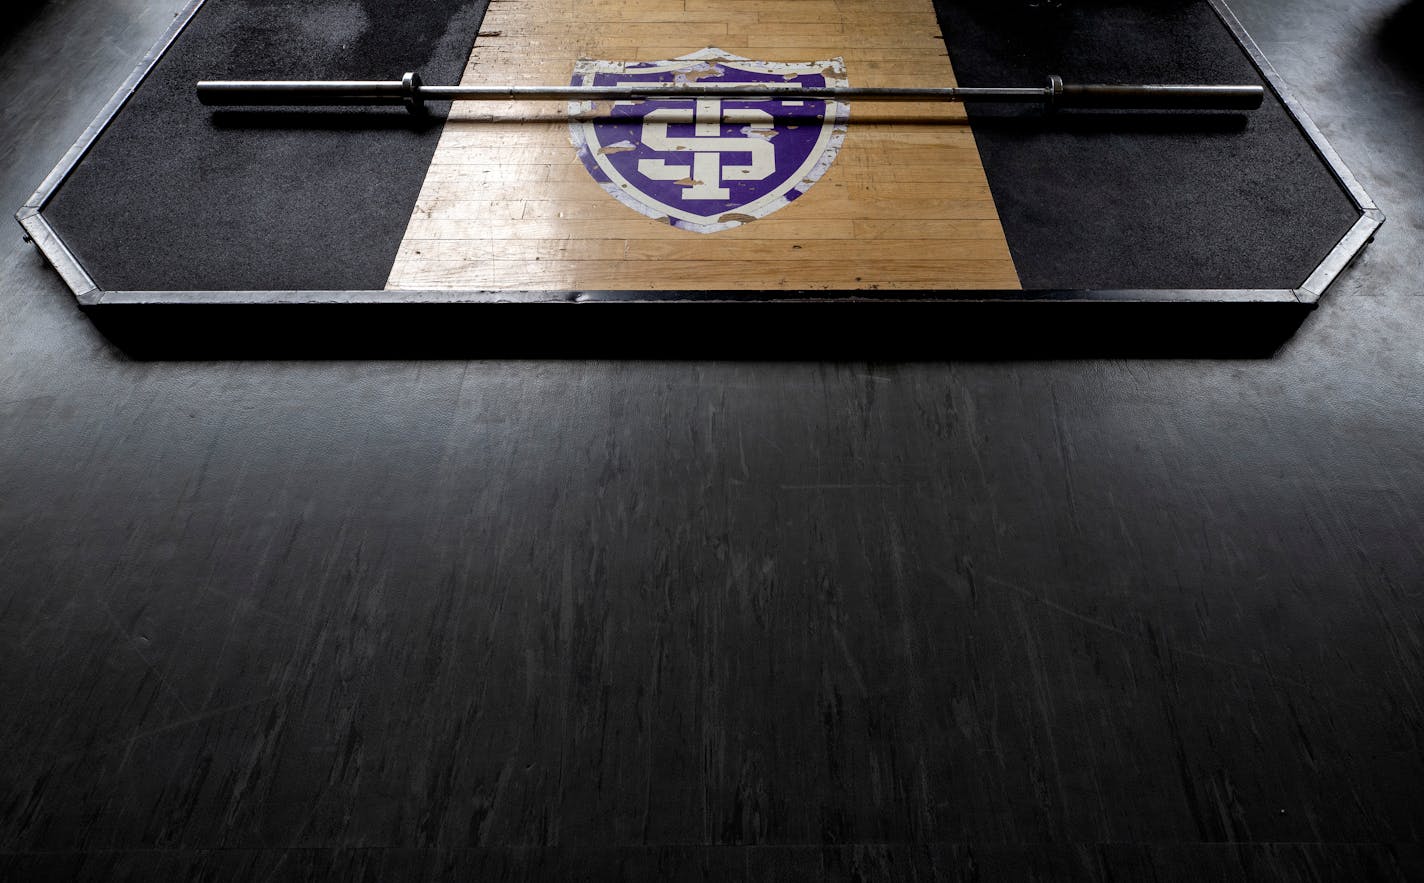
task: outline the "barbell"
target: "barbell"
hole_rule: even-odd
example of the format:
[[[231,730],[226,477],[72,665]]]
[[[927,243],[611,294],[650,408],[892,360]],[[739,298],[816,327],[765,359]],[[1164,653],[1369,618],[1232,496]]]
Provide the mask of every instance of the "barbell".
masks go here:
[[[403,105],[413,113],[422,113],[429,101],[558,101],[581,102],[687,99],[818,99],[842,102],[983,102],[1034,103],[1053,108],[1247,110],[1261,107],[1265,90],[1259,85],[1070,84],[1053,75],[1043,87],[808,87],[793,83],[663,83],[611,86],[427,86],[414,71],[398,80],[380,81],[318,80],[227,80],[198,82],[196,88],[200,102],[209,106]]]

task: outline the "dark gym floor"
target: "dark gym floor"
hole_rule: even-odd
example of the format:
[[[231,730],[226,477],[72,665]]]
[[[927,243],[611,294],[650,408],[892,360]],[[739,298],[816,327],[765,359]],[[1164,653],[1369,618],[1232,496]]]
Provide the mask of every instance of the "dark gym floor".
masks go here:
[[[131,362],[101,337],[15,229],[0,254],[0,879],[760,879],[1403,880],[1424,877],[1424,280],[1424,74],[1420,2],[1237,0],[1235,10],[1390,219],[1376,241],[1275,358],[1245,361],[838,362]],[[176,1],[56,0],[10,15],[0,43],[0,204],[19,207],[172,17]]]

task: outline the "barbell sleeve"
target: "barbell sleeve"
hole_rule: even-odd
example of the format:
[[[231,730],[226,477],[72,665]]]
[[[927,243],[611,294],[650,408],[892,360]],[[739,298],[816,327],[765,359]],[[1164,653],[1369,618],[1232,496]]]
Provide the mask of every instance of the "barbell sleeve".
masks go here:
[[[399,80],[383,81],[335,80],[307,81],[199,81],[196,86],[197,96],[204,105],[224,107],[241,106],[309,106],[404,105],[412,111],[423,110],[426,89],[417,73],[409,72]]]
[[[1259,108],[1264,101],[1264,90],[1261,86],[1245,85],[1179,85],[1151,84],[1147,85],[1065,84],[1056,76],[1050,78],[1050,88],[1054,93],[1054,105],[1065,107],[1113,109],[1226,109],[1247,110]]]

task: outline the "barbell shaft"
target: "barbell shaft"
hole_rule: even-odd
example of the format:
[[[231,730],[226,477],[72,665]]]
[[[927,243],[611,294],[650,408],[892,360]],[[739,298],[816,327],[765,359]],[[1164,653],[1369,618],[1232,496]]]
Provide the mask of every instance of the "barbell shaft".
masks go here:
[[[1035,103],[1059,107],[1147,109],[1199,109],[1244,110],[1259,108],[1265,95],[1261,85],[1149,85],[1066,84],[1055,75],[1045,87],[899,88],[853,87],[806,87],[791,83],[739,84],[654,84],[630,86],[425,86],[416,74],[406,74],[403,79],[388,81],[204,81],[197,84],[197,96],[203,104],[213,106],[280,106],[401,104],[418,111],[429,101],[559,101],[582,102],[707,98],[767,99],[781,96],[805,99],[887,102],[994,102]]]

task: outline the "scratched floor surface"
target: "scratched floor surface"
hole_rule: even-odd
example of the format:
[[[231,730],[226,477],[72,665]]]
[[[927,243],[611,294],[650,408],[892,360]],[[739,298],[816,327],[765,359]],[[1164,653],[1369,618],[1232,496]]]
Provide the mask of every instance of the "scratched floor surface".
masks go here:
[[[1241,1],[1238,12],[1391,218],[1377,241],[1281,353],[1268,360],[852,363],[583,362],[131,362],[102,339],[16,231],[0,252],[0,880],[359,879],[1411,880],[1422,877],[1424,646],[1424,306],[1416,259],[1424,243],[1424,190],[1416,170],[1424,116],[1418,3]],[[175,6],[143,0],[51,0],[1,43],[0,198],[19,206],[168,21]]]

